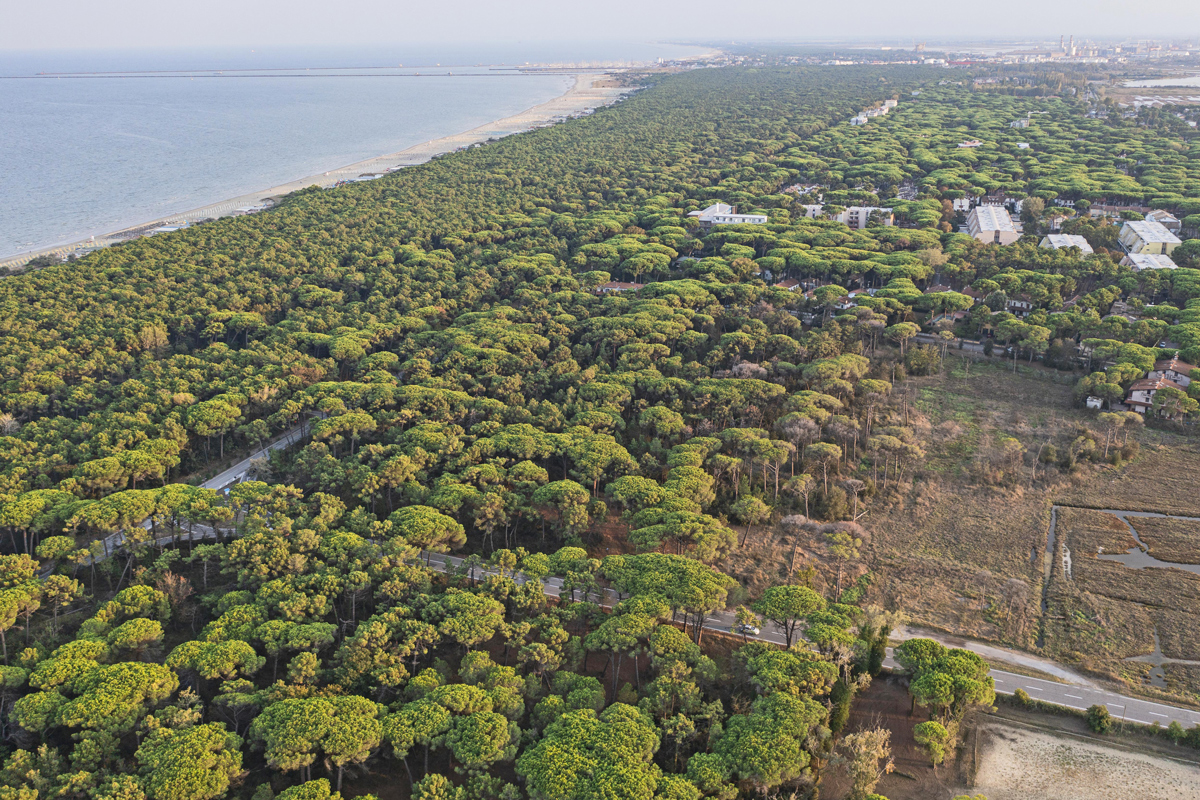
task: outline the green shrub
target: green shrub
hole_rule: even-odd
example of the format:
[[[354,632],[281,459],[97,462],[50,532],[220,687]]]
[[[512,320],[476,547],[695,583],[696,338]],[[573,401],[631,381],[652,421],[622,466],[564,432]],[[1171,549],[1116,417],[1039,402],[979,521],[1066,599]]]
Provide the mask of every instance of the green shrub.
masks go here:
[[[1107,707],[1099,704],[1094,704],[1087,711],[1087,720],[1089,728],[1094,732],[1100,734],[1109,734],[1115,725],[1115,721],[1112,717]]]

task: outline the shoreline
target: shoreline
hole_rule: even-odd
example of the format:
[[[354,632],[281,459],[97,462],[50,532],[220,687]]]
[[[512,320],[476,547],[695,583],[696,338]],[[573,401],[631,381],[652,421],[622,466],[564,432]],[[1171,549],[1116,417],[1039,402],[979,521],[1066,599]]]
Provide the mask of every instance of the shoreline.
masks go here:
[[[241,209],[273,203],[289,193],[315,185],[326,189],[338,183],[424,163],[437,156],[473,145],[555,123],[573,115],[611,104],[628,92],[628,88],[601,85],[612,72],[598,70],[574,75],[575,81],[563,94],[511,116],[496,120],[469,130],[414,145],[403,150],[374,157],[318,174],[296,179],[281,185],[223,200],[201,207],[139,223],[110,233],[68,243],[53,245],[0,259],[0,271],[12,272],[20,269],[33,259],[48,255],[66,259],[73,254],[81,256],[94,250],[145,236],[158,227],[187,224],[234,215]]]

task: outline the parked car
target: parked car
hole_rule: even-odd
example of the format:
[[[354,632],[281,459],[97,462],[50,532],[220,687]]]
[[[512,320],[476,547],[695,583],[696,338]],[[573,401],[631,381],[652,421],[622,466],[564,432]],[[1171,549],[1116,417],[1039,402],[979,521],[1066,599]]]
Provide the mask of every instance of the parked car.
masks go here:
[[[749,624],[740,624],[735,627],[735,632],[741,634],[751,636],[758,636],[761,632],[759,627]]]

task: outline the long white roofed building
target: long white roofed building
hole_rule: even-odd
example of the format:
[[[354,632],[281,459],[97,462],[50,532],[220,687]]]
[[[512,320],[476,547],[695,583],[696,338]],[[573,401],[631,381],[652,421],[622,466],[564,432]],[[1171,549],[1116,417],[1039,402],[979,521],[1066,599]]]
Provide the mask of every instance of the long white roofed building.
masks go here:
[[[1080,235],[1064,234],[1050,234],[1041,239],[1040,246],[1044,248],[1061,249],[1069,247],[1078,247],[1084,255],[1094,253],[1093,249],[1084,237]]]
[[[974,208],[968,216],[967,221],[968,232],[974,238],[983,243],[992,243],[1002,245],[1009,245],[1017,241],[1021,235],[1016,229],[1011,217],[1004,207],[989,205],[981,205]]]
[[[1125,221],[1118,236],[1118,240],[1130,254],[1164,254],[1168,255],[1182,242],[1179,238],[1160,223],[1146,220]]]
[[[703,228],[715,225],[746,224],[766,224],[769,218],[765,215],[743,214],[737,214],[732,206],[722,203],[716,203],[702,210],[690,212],[689,216],[696,217]]]
[[[1123,266],[1128,266],[1137,271],[1152,269],[1174,269],[1178,267],[1168,255],[1155,253],[1132,253],[1125,256],[1119,263]]]

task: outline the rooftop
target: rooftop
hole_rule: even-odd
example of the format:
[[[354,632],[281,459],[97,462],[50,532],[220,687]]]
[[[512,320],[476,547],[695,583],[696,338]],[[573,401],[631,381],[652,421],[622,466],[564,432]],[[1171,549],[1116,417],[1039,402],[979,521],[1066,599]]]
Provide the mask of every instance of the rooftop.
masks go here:
[[[1041,242],[1041,247],[1049,247],[1055,249],[1060,249],[1068,247],[1078,247],[1084,254],[1090,254],[1094,252],[1092,248],[1085,238],[1081,235],[1061,234],[1048,234]]]
[[[1126,221],[1125,227],[1133,231],[1143,242],[1156,243],[1178,244],[1181,240],[1161,224],[1153,221]]]
[[[720,214],[728,214],[732,213],[733,209],[730,205],[718,202],[713,204],[702,210],[689,212],[688,216],[697,217],[705,217]]]
[[[1196,367],[1186,362],[1182,361],[1177,357],[1171,359],[1159,361],[1155,363],[1155,370],[1171,370],[1183,375],[1189,375]]]
[[[1136,271],[1148,269],[1176,269],[1177,266],[1170,257],[1164,254],[1131,254],[1125,256],[1121,263],[1131,267]]]
[[[1174,381],[1167,378],[1144,378],[1135,382],[1129,387],[1129,391],[1148,390],[1152,390],[1156,391],[1165,388],[1173,388],[1185,391],[1184,387]]]
[[[606,283],[598,285],[596,289],[601,292],[618,291],[628,291],[641,289],[646,284],[625,282],[610,281]]]
[[[738,224],[742,223],[755,224],[765,224],[768,220],[767,215],[753,214],[736,214],[732,206],[718,202],[702,210],[689,212],[689,216],[698,218],[701,224]]]
[[[1016,232],[1010,215],[1004,208],[999,206],[982,205],[977,207],[970,213],[974,218],[979,229],[987,231],[997,231]]]

